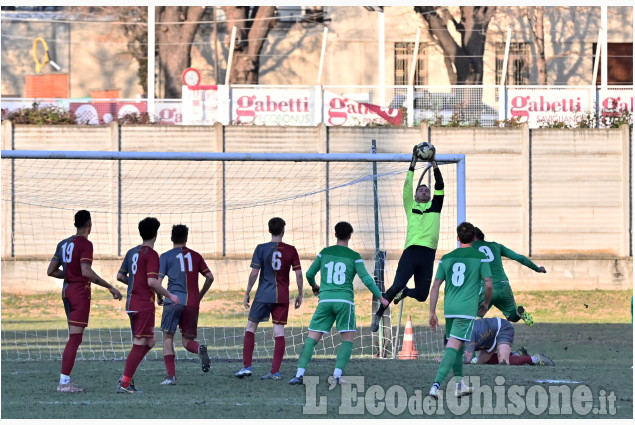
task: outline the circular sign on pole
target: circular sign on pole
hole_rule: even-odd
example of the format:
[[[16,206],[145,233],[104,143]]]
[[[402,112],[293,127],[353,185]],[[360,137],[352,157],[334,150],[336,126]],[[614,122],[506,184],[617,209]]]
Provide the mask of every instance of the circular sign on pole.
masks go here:
[[[198,85],[201,79],[201,77],[200,73],[197,69],[193,68],[188,68],[183,72],[182,77],[182,79],[185,85],[190,86],[194,86]]]

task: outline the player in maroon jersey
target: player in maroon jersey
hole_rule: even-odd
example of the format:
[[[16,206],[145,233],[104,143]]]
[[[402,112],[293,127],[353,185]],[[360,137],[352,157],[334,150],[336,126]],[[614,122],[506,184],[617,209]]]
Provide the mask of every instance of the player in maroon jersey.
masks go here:
[[[275,339],[274,352],[271,371],[260,378],[267,379],[280,380],[281,376],[279,371],[285,349],[284,327],[287,322],[289,303],[289,275],[292,267],[295,272],[299,295],[295,298],[295,309],[299,308],[303,299],[303,277],[299,257],[295,247],[282,242],[286,223],[282,218],[275,217],[268,221],[268,227],[272,237],[270,242],[258,245],[255,250],[251,264],[252,271],[249,278],[244,300],[244,307],[249,309],[250,293],[260,273],[259,285],[253,303],[250,310],[244,338],[243,357],[244,367],[235,375],[239,378],[253,375],[251,369],[255,335],[259,322],[268,321],[271,314]]]
[[[139,232],[143,241],[136,260],[134,258],[130,267],[130,273],[132,273],[132,287],[127,312],[130,316],[133,339],[133,346],[127,358],[123,375],[117,389],[117,393],[133,393],[137,392],[132,379],[138,366],[148,352],[155,344],[154,332],[155,316],[155,292],[166,297],[175,304],[179,303],[179,298],[162,287],[158,278],[159,270],[159,255],[153,248],[155,244],[160,223],[156,218],[148,217],[139,222]]]
[[[200,301],[214,281],[214,277],[200,254],[185,246],[187,242],[189,229],[184,224],[173,225],[171,237],[173,248],[160,256],[159,280],[161,283],[164,277],[168,277],[167,289],[179,298],[180,304],[174,304],[166,300],[163,309],[161,328],[163,332],[163,352],[167,375],[160,385],[176,385],[175,353],[173,340],[177,327],[180,327],[183,347],[188,351],[198,355],[201,362],[202,372],[210,372],[210,361],[207,350],[207,346],[199,344],[196,340]],[[198,274],[205,276],[203,287],[199,291]]]
[[[76,235],[63,240],[57,245],[55,253],[48,267],[47,274],[52,277],[64,279],[62,297],[69,327],[69,337],[62,356],[62,363],[60,381],[56,391],[76,393],[86,391],[71,380],[70,375],[73,367],[78,349],[82,341],[84,329],[87,327],[89,318],[91,294],[91,282],[108,289],[112,293],[114,299],[121,300],[123,295],[118,290],[96,274],[92,269],[93,251],[92,243],[88,240],[88,236],[91,232],[92,224],[90,212],[85,210],[80,210],[75,215],[74,225],[77,229]]]

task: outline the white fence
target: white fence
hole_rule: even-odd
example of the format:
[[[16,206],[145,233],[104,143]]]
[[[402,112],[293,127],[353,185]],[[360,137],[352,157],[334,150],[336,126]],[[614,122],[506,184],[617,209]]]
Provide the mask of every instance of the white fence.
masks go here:
[[[42,105],[57,105],[74,112],[81,124],[106,124],[119,116],[149,112],[155,121],[169,125],[208,125],[218,122],[225,124],[294,126],[314,126],[321,122],[331,126],[415,126],[424,121],[439,125],[496,127],[501,121],[513,119],[528,123],[531,128],[538,128],[548,123],[559,122],[575,128],[582,120],[588,125],[590,116],[595,118],[594,127],[608,126],[604,119],[617,116],[628,116],[631,124],[633,113],[633,86],[614,86],[604,90],[594,86],[388,86],[383,88],[378,86],[289,86],[233,85],[221,86],[183,87],[183,98],[179,100],[158,99],[153,102],[153,110],[149,111],[149,102],[145,99],[42,99],[2,98],[2,117],[11,111],[31,106],[35,101]]]

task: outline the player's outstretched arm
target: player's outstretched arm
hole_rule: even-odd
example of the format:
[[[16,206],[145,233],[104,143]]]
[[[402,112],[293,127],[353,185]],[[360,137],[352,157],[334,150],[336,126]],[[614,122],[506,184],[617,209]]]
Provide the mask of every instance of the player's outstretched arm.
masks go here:
[[[60,279],[64,279],[65,275],[64,270],[60,269],[61,263],[55,259],[53,259],[50,263],[47,270],[47,275],[53,277]]]
[[[209,272],[208,272],[204,275],[205,277],[205,281],[203,286],[200,291],[199,295],[199,299],[202,299],[203,297],[210,288],[214,281],[214,277],[210,270]]]
[[[120,300],[122,299],[122,295],[119,290],[97,275],[92,269],[91,265],[87,263],[81,263],[82,276],[88,279],[92,282],[109,290],[112,295],[114,299]]]
[[[253,287],[254,286],[259,273],[259,269],[253,268],[252,269],[248,279],[248,283],[244,298],[244,306],[247,310],[249,307],[250,297],[250,293]]]
[[[501,250],[501,255],[513,260],[537,272],[542,273],[546,273],[546,269],[543,267],[537,265],[524,255],[519,254],[503,245],[499,243]]]
[[[438,300],[439,295],[440,287],[443,281],[436,277],[430,291],[430,307],[429,324],[432,329],[435,330],[438,323],[438,319],[436,313],[436,308]]]

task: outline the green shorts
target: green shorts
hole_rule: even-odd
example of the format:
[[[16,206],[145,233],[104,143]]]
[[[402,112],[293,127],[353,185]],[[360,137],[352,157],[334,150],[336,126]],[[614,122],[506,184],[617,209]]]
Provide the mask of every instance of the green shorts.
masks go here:
[[[515,318],[517,315],[517,305],[510,284],[507,282],[494,282],[492,295],[488,309],[493,306],[499,309],[504,314],[506,318]],[[482,287],[479,296],[479,306],[484,300],[484,288]]]
[[[471,319],[446,317],[446,339],[452,337],[456,339],[468,342],[470,341],[472,334],[474,319]]]
[[[309,331],[315,331],[329,334],[335,321],[338,332],[349,332],[356,331],[356,327],[355,308],[354,304],[340,301],[327,301],[320,301],[312,317],[309,327]]]

